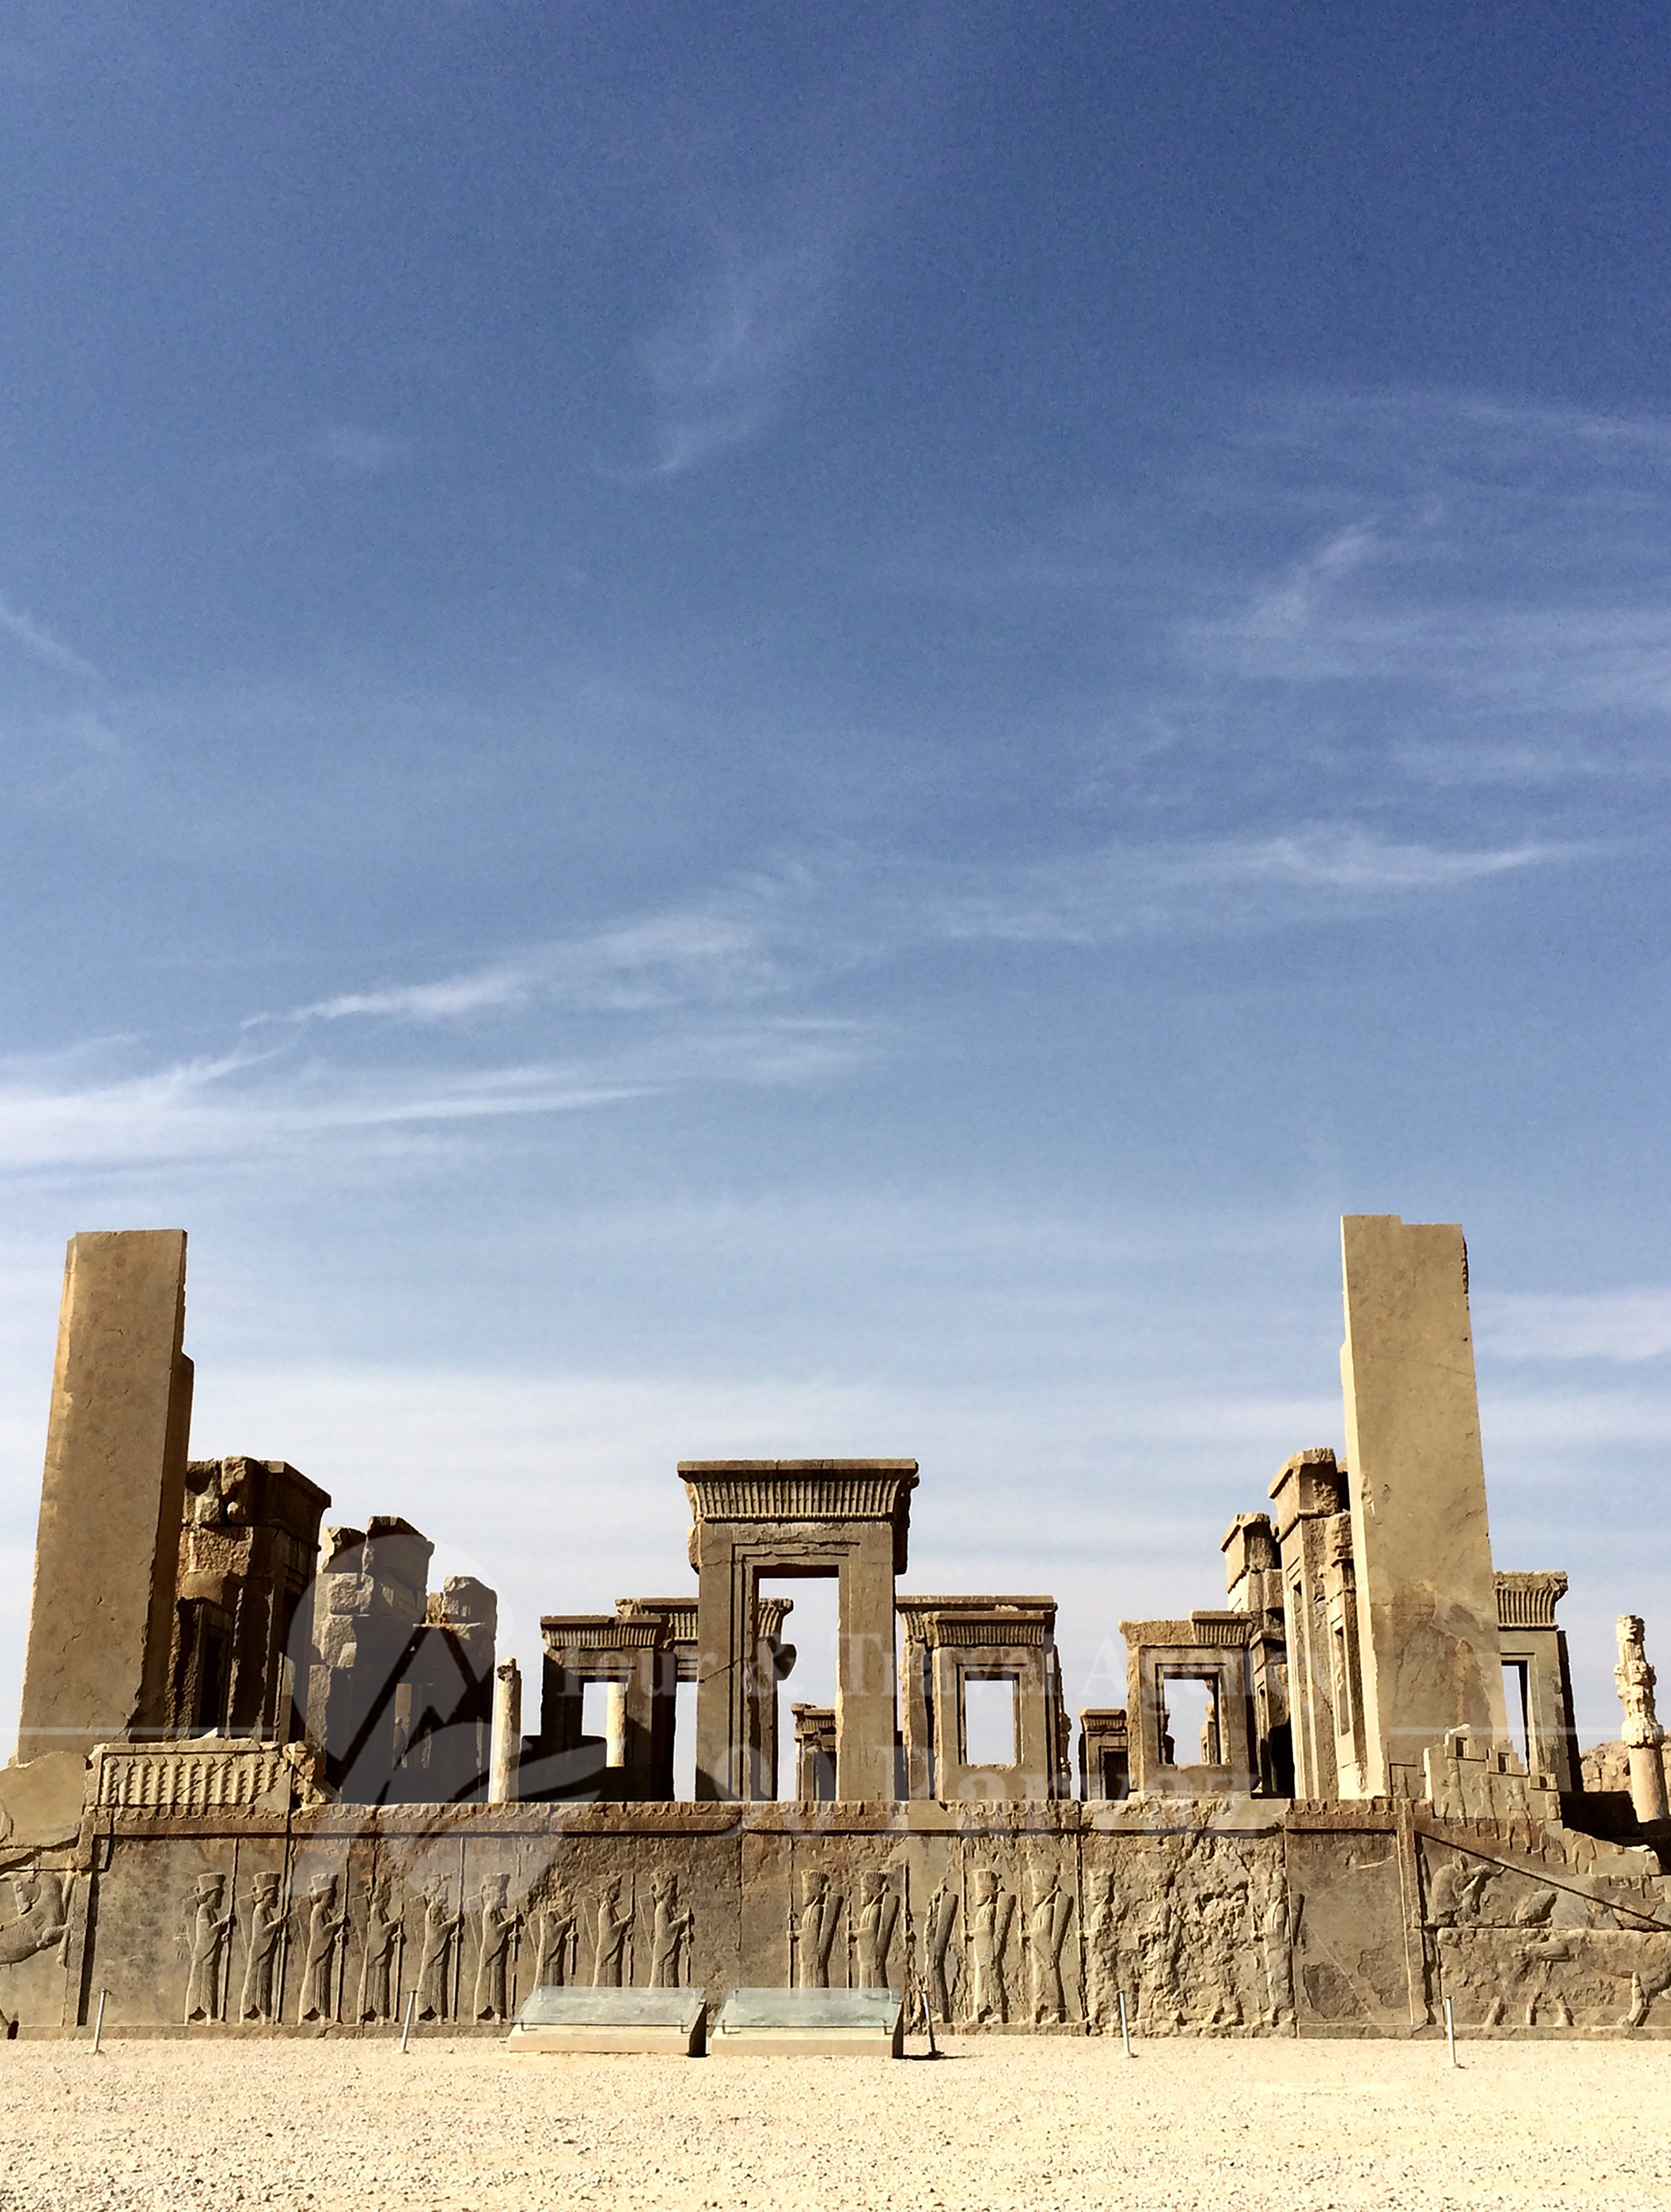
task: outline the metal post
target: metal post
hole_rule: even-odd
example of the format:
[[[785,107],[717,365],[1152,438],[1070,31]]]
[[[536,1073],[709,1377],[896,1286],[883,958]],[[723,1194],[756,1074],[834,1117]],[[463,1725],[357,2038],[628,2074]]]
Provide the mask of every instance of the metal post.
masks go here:
[[[401,2035],[399,2049],[402,2055],[405,2055],[408,2051],[414,2008],[416,2004],[416,1990],[409,1992]]]
[[[1117,2000],[1121,2036],[1125,2057],[1129,2058],[1133,2057],[1125,1995],[1123,1990],[1117,1992]]]
[[[100,2053],[102,2026],[108,1991],[101,1990],[100,1993],[95,2019],[92,2051],[95,2056]]]
[[[1452,1999],[1448,1996],[1443,1999],[1443,2007],[1449,2062],[1450,2067],[1455,2068],[1458,2065],[1455,2052],[1455,2025]]]

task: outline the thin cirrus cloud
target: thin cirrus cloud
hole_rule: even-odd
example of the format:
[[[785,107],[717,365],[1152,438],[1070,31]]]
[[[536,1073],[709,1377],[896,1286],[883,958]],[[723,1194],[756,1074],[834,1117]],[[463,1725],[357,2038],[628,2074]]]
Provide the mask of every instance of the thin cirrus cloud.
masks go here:
[[[281,1014],[252,1016],[245,1027],[375,1018],[427,1023],[520,1010],[541,999],[602,1012],[649,1012],[699,1001],[732,1002],[757,996],[775,985],[778,975],[768,943],[769,893],[763,887],[738,895],[757,910],[727,912],[719,904],[652,915],[435,981],[338,994]]]
[[[434,979],[336,994],[293,1009],[250,1017],[246,1030],[364,1019],[426,1024],[523,1011],[540,1002],[604,1012],[658,1014],[697,1006],[723,1007],[793,993],[836,973],[886,963],[937,945],[979,943],[1110,944],[1157,933],[1273,927],[1423,894],[1444,894],[1494,877],[1577,860],[1589,848],[1576,842],[1523,840],[1503,846],[1459,848],[1380,837],[1355,826],[1322,823],[1255,838],[1114,845],[1035,863],[830,862],[751,875],[693,908],[651,915]]]
[[[1498,1358],[1520,1361],[1588,1360],[1635,1364],[1671,1357],[1671,1288],[1650,1285],[1596,1294],[1504,1294],[1480,1300],[1475,1331],[1482,1349]]]
[[[825,312],[831,270],[829,255],[812,241],[761,248],[731,240],[721,246],[709,265],[692,278],[679,308],[644,341],[641,362],[652,398],[653,456],[647,465],[624,473],[649,478],[677,476],[751,438],[775,418],[788,375],[802,356]]]
[[[97,670],[30,612],[15,605],[8,597],[0,594],[0,630],[37,661],[85,683],[97,684],[100,679]]]
[[[1207,840],[1164,848],[1110,848],[1094,854],[1014,872],[1006,882],[947,895],[938,909],[940,931],[948,938],[1091,944],[1168,928],[1197,930],[1278,924],[1321,912],[1454,890],[1487,878],[1574,858],[1583,850],[1577,844],[1529,840],[1504,846],[1461,849],[1382,838],[1348,825],[1316,824],[1260,838]]]
[[[1401,726],[1404,763],[1439,771],[1477,752],[1486,781],[1501,781],[1513,752],[1535,777],[1563,757],[1590,771],[1608,757],[1622,768],[1654,766],[1638,742],[1644,722],[1662,726],[1671,703],[1671,616],[1663,589],[1663,538],[1671,517],[1671,423],[1429,395],[1301,401],[1267,416],[1223,453],[1195,489],[1200,514],[1217,544],[1241,522],[1294,520],[1303,546],[1273,568],[1258,560],[1237,583],[1220,566],[1206,578],[1207,604],[1183,614],[1175,631],[1182,653],[1216,679],[1307,690],[1375,686],[1370,703]]]
[[[317,1161],[321,1139],[391,1155],[423,1146],[450,1127],[528,1116],[590,1111],[702,1084],[785,1085],[819,1079],[850,1065],[866,1048],[860,1024],[817,1019],[756,1023],[641,1040],[609,1054],[453,1069],[405,1065],[353,1071],[279,1052],[187,1060],[134,1075],[53,1079],[51,1070],[0,1071],[0,1167],[14,1172],[71,1164],[121,1165],[161,1161],[211,1162],[305,1151]]]

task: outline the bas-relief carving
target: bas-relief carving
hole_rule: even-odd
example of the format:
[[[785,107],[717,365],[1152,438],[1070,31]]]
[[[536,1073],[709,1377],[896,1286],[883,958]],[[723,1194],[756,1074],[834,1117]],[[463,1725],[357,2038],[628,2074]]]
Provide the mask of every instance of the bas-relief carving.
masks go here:
[[[1024,1932],[1029,1961],[1031,2017],[1034,2025],[1059,2024],[1067,2019],[1067,2002],[1063,1983],[1062,1953],[1073,1910],[1073,1897],[1062,1888],[1059,1869],[1053,1867],[1034,1875]]]
[[[1127,1961],[1121,1940],[1127,1917],[1125,1901],[1112,1869],[1086,1871],[1082,1929],[1087,2023],[1098,2031],[1118,2025],[1119,1997],[1127,1983],[1121,1970]]]
[[[194,1896],[188,1902],[188,1968],[183,2020],[188,2024],[223,2019],[223,1966],[234,1911],[228,1896],[229,1883],[224,1875],[206,1872],[197,1878]]]
[[[479,2021],[503,2021],[511,2011],[512,1947],[523,1925],[523,1915],[508,1904],[508,1877],[501,1872],[484,1876],[480,1894],[477,1962],[474,1993],[474,2017]]]
[[[332,1874],[321,1874],[313,1876],[305,1903],[302,1934],[303,1951],[298,2018],[303,2024],[334,2021],[337,2013],[336,1967],[338,1947],[349,1917],[346,1909],[338,1911],[338,1881]]]
[[[635,1919],[635,1902],[630,1896],[623,1902],[621,1893],[623,1886],[622,1877],[611,1876],[601,1883],[593,1908],[593,1962],[591,1984],[595,1987],[623,1987],[632,1984],[627,1950]]]
[[[677,1989],[683,1986],[682,1963],[693,1936],[694,1913],[679,1908],[677,1876],[669,1872],[656,1875],[650,1883],[653,1905],[650,1986],[658,1989]]]
[[[1005,1963],[1005,1953],[1015,1907],[1015,1898],[1004,1887],[993,1867],[978,1867],[969,1876],[967,1907],[969,1984],[968,1989],[968,2017],[974,2025],[1002,2025],[1007,2021],[1009,1996]]]
[[[1290,1899],[1284,1867],[1279,1862],[1267,1869],[1253,1902],[1266,2006],[1260,2024],[1273,2029],[1288,2027],[1294,2021],[1293,1954],[1303,1904]]]
[[[1083,1931],[1086,2024],[1102,2033],[1115,2031],[1123,1993],[1128,2024],[1149,2035],[1286,2028],[1293,2021],[1293,1947],[1297,1913],[1291,1905],[1280,1846],[1269,1840],[1184,1832],[1092,1844],[1085,1854]],[[1054,1991],[1050,1988],[1042,2017],[1036,2007],[1035,2025],[1050,2024]]]
[[[282,1948],[289,1919],[289,1908],[282,1899],[283,1881],[279,1875],[269,1872],[254,1876],[245,1916],[247,1948],[239,2007],[239,2018],[246,2022],[272,2022],[279,2017]]]
[[[808,1989],[829,1988],[830,1960],[843,1908],[842,1895],[832,1888],[829,1875],[818,1869],[802,1872],[799,1878],[799,1910],[792,1914],[790,1934],[793,1986]]]
[[[950,1950],[958,1925],[960,1899],[957,1891],[943,1877],[930,1893],[924,1915],[921,1971],[927,2005],[934,2020],[949,2023],[952,2016],[952,1993],[957,1977],[957,1966]]]
[[[400,1996],[404,1929],[392,1875],[380,1872],[369,1884],[366,1893],[361,1969],[355,2015],[361,2024],[387,2023],[396,2018]]]
[[[0,1966],[18,1965],[56,1947],[63,1957],[67,1943],[73,1875],[31,1869],[13,1873],[8,1877],[14,1908],[12,1918],[0,1924]]]
[[[890,1986],[889,1962],[900,1910],[900,1896],[884,1873],[872,1869],[860,1875],[858,1905],[854,1921],[854,1987],[878,1989]]]
[[[551,1878],[543,1886],[529,1916],[530,1933],[535,1953],[535,1985],[565,1986],[574,1980],[577,1960],[579,1922],[576,1906],[562,1883]]]
[[[422,1892],[423,1919],[417,1990],[417,2017],[430,2023],[453,2017],[453,1983],[454,1948],[465,1919],[462,1911],[453,1910],[451,1890],[444,1877],[433,1877]]]
[[[1544,1880],[1529,1869],[1424,1837],[1425,1934],[1437,1996],[1450,1998],[1458,2025],[1472,2028],[1640,2027],[1651,2021],[1656,2000],[1671,1990],[1671,1936],[1662,1899],[1624,1886]]]

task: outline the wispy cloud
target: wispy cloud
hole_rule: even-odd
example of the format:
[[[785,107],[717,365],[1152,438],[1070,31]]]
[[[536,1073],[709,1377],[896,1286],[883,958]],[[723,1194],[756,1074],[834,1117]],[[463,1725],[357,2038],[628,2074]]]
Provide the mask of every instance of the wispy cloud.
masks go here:
[[[701,1085],[787,1085],[825,1079],[853,1064],[866,1047],[858,1025],[836,1020],[792,1019],[716,1026],[702,1031],[636,1039],[613,1054],[453,1068],[405,1064],[353,1070],[280,1051],[184,1060],[136,1074],[98,1078],[81,1071],[83,1052],[61,1079],[42,1066],[0,1066],[0,1170],[21,1170],[69,1164],[222,1160],[315,1147],[321,1138],[395,1145],[459,1124],[592,1110]]]
[[[0,630],[41,662],[84,682],[99,683],[99,672],[33,615],[0,594]]]
[[[1500,1294],[1479,1299],[1475,1329],[1482,1351],[1507,1360],[1593,1360],[1631,1364],[1671,1357],[1671,1288],[1653,1285],[1595,1294]]]
[[[1259,837],[1208,840],[1165,846],[1113,846],[1088,855],[986,874],[981,887],[949,893],[937,908],[940,929],[947,938],[1097,943],[1167,930],[1214,930],[1302,919],[1325,906],[1332,911],[1421,894],[1449,891],[1486,879],[1577,857],[1582,847],[1528,841],[1497,848],[1461,848],[1378,837],[1353,825],[1322,823]]]
[[[1664,774],[1663,742],[1671,710],[1671,606],[1664,590],[1665,549],[1671,526],[1671,421],[1619,419],[1434,394],[1300,399],[1266,417],[1198,488],[1203,518],[1233,546],[1243,526],[1268,544],[1273,528],[1302,542],[1274,563],[1267,555],[1238,587],[1235,555],[1204,574],[1212,611],[1182,614],[1176,630],[1180,649],[1212,679],[1290,692],[1297,716],[1334,712],[1384,738],[1391,758],[1419,781],[1546,782],[1560,774]]]
[[[1572,861],[1589,849],[1577,842],[1523,841],[1497,847],[1454,847],[1381,837],[1352,823],[1312,823],[1261,837],[1113,844],[1036,863],[916,860],[843,856],[742,876],[703,903],[648,915],[432,979],[349,991],[246,1021],[246,1030],[362,1020],[431,1026],[550,1006],[607,1014],[654,1016],[696,1008],[721,1011],[809,990],[834,974],[899,960],[939,943],[1115,944],[1147,935],[1273,927],[1419,896],[1441,895],[1510,873]]]
[[[654,454],[647,465],[634,472],[647,478],[677,476],[744,441],[767,425],[777,411],[787,376],[805,349],[826,307],[833,264],[828,251],[811,237],[796,242],[752,247],[735,239],[723,242],[707,267],[692,278],[680,307],[643,343],[642,368],[652,394]]]
[[[245,1027],[375,1018],[424,1024],[490,1012],[513,1012],[541,1001],[605,1012],[652,1013],[695,1003],[727,1005],[759,997],[785,980],[771,940],[785,929],[786,881],[761,877],[698,907],[651,915],[440,979],[342,994],[285,1012],[252,1016]]]

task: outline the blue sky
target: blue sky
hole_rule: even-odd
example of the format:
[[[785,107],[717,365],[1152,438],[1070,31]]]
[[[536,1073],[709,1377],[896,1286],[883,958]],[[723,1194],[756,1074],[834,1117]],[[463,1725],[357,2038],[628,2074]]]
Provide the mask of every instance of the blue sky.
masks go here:
[[[1612,1616],[1628,1607],[1671,1637],[1664,1492],[1671,1418],[1666,914],[1671,556],[1663,9],[1491,5],[14,5],[0,12],[0,903],[9,943],[0,1048],[0,1709],[15,1710],[62,1245],[78,1228],[187,1225],[199,1449],[288,1456],[332,1491],[340,1518],[402,1510],[503,1595],[511,1648],[533,1661],[538,1616],[683,1583],[681,1456],[914,1452],[922,1461],[910,1586],[1055,1592],[1072,1704],[1119,1702],[1118,1619],[1218,1601],[1218,1537],[1294,1448],[1340,1439],[1338,1214],[1461,1219],[1469,1235],[1498,1563],[1567,1568],[1582,1723],[1613,1735]]]

